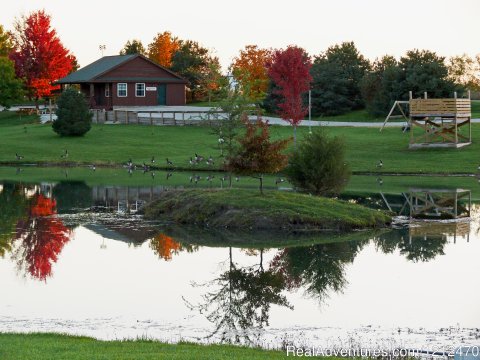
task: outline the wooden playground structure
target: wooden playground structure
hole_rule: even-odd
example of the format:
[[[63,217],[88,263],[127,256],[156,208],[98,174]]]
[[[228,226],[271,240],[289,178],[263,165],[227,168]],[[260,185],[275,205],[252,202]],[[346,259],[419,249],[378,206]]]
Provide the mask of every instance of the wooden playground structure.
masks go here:
[[[395,101],[393,106],[384,122],[382,129],[390,118],[396,117],[393,114],[396,109],[402,114],[399,116],[404,118],[409,126],[404,128],[410,130],[409,149],[426,148],[459,148],[465,146],[470,145],[472,141],[471,116],[471,108],[470,91],[467,98],[457,98],[457,94],[454,92],[454,98],[429,99],[425,91],[423,98],[418,98],[414,99],[411,92],[409,92],[409,101]],[[464,133],[460,130],[467,128]],[[408,110],[404,107],[408,106]]]

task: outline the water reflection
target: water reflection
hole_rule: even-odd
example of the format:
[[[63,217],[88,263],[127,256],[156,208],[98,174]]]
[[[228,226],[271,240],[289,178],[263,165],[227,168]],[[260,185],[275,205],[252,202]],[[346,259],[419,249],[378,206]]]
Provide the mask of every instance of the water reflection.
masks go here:
[[[206,339],[214,337],[224,343],[253,343],[255,335],[269,325],[269,313],[272,305],[282,306],[293,309],[286,297],[282,292],[286,287],[286,280],[284,274],[272,267],[268,270],[264,270],[263,257],[263,248],[259,252],[259,262],[253,266],[243,267],[233,261],[232,248],[229,248],[228,270],[222,273],[216,278],[200,286],[209,289],[203,296],[203,302],[193,305],[186,300],[188,306],[193,310],[199,311],[200,314],[204,314],[209,321],[214,324],[214,330],[207,335]]]
[[[410,188],[407,192],[403,192],[400,196],[389,196],[380,191],[380,195],[387,209],[399,215],[408,215],[410,218],[419,219],[442,220],[447,219],[457,219],[470,217],[471,207],[472,203],[470,190],[457,188],[457,189],[416,188]]]
[[[412,267],[398,265],[398,277],[408,278],[414,288],[417,282],[411,272],[414,263],[434,264],[452,248],[457,237],[468,237],[474,226],[467,221],[433,222],[414,220],[398,229],[387,229],[371,232],[309,234],[217,231],[144,222],[141,217],[132,215],[132,205],[148,201],[164,189],[160,187],[89,186],[82,182],[64,182],[35,185],[5,183],[0,189],[0,255],[5,258],[4,264],[12,261],[23,275],[43,282],[53,276],[60,281],[68,264],[57,263],[60,257],[70,259],[89,256],[96,275],[85,277],[84,291],[88,294],[89,289],[105,289],[103,296],[120,305],[131,291],[136,296],[129,304],[125,299],[126,308],[132,309],[139,299],[152,299],[153,305],[145,310],[151,318],[159,317],[164,299],[172,294],[178,295],[166,308],[177,306],[176,311],[183,320],[195,316],[209,322],[210,327],[195,334],[197,338],[233,343],[255,343],[261,333],[290,313],[301,314],[306,300],[310,301],[308,316],[317,314],[341,299],[347,298],[356,278],[352,270],[367,253],[368,261],[381,263],[387,257]],[[456,190],[436,196],[429,189],[429,204],[417,202],[431,213],[450,213],[462,216],[468,210],[473,217],[477,208],[470,208],[468,196]],[[126,288],[124,277],[116,277],[119,267],[124,268],[126,263],[134,279],[127,291],[111,300],[107,292]],[[384,194],[391,207],[394,199],[403,199],[401,205],[416,203],[406,190],[407,199],[401,194]],[[38,290],[47,294],[52,285],[38,282],[35,291],[24,290],[31,296]],[[362,285],[371,286],[367,265],[359,275],[365,274]],[[157,282],[148,283],[150,278],[162,278],[163,282],[157,293],[153,289]],[[354,296],[353,306],[362,301],[360,294]],[[172,273],[176,274],[174,283],[165,283]],[[119,248],[127,249],[116,263]],[[176,279],[182,272],[187,273],[181,281]],[[90,235],[93,239],[94,247],[88,247]],[[73,241],[73,233],[84,234]],[[136,292],[145,284],[147,290]],[[179,300],[185,309],[178,310]],[[463,269],[460,261],[455,270]],[[417,268],[420,275],[426,268]],[[383,285],[393,281],[391,276]],[[82,275],[76,281],[81,285]],[[110,270],[113,274],[103,277]]]
[[[57,260],[64,246],[70,239],[71,232],[57,216],[57,204],[49,191],[43,192],[41,187],[25,187],[18,185],[5,184],[0,198],[2,218],[1,222],[4,229],[0,234],[0,252],[3,257],[7,251],[12,253],[12,258],[16,261],[19,273],[28,274],[34,278],[44,281],[52,275],[52,266]]]

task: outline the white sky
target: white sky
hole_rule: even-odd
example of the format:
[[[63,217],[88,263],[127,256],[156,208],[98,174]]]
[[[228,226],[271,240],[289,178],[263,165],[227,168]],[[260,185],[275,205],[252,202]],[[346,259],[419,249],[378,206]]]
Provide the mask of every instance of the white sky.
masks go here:
[[[157,32],[168,30],[180,38],[196,40],[208,48],[214,49],[224,68],[228,67],[233,57],[247,44],[278,48],[293,44],[303,47],[312,55],[318,54],[329,46],[344,41],[354,41],[361,52],[370,59],[389,53],[398,57],[410,49],[417,48],[432,50],[443,56],[448,56],[465,53],[472,55],[480,53],[478,18],[480,14],[480,0],[406,0],[400,1],[372,0],[242,0],[235,2],[224,0],[192,0],[168,1],[154,0],[120,1],[104,0],[73,2],[62,0],[2,0],[0,7],[0,24],[11,30],[14,17],[44,8],[52,17],[52,22],[65,46],[75,54],[82,67],[100,57],[99,44],[105,44],[107,48],[105,55],[116,55],[128,39],[137,38],[147,45]]]

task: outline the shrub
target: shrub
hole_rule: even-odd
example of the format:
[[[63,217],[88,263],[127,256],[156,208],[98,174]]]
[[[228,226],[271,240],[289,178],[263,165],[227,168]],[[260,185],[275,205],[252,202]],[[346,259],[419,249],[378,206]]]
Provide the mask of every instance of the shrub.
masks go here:
[[[52,125],[53,130],[61,136],[82,136],[90,130],[92,115],[90,112],[86,102],[84,96],[76,90],[71,88],[64,91],[57,101],[58,108],[57,111],[57,120]]]
[[[329,138],[325,130],[317,130],[304,139],[297,150],[290,159],[289,164],[286,170],[286,174],[292,184],[302,190],[308,192],[318,195],[331,196],[339,193],[347,183],[350,175],[350,171],[344,160],[345,156],[345,145],[344,140],[338,137]]]

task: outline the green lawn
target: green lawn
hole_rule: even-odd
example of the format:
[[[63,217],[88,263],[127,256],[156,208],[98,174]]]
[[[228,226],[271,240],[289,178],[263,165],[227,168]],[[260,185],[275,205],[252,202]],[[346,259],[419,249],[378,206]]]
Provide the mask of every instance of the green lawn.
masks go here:
[[[287,359],[286,352],[278,351],[271,351],[226,345],[198,345],[189,343],[169,344],[153,341],[140,340],[134,341],[100,341],[90,338],[51,334],[0,334],[0,360],[18,360],[22,359],[41,360],[89,360],[93,359],[100,360],[142,360],[175,359],[179,360],[188,359],[196,360],[201,359],[215,360],[226,359],[250,360],[257,359]]]
[[[217,139],[208,127],[193,126],[189,127],[120,125],[93,125],[92,130],[83,137],[77,138],[61,138],[53,132],[50,125],[24,124],[33,121],[31,117],[19,120],[17,115],[5,116],[11,113],[1,112],[0,118],[0,146],[0,163],[18,164],[14,153],[24,156],[23,163],[51,163],[64,164],[69,163],[115,165],[126,163],[130,157],[136,164],[149,163],[152,156],[156,158],[156,165],[166,167],[166,157],[174,162],[176,169],[210,169],[205,163],[197,167],[189,166],[189,159],[197,153],[205,157],[212,156],[216,161],[215,167],[219,168],[223,160],[220,156]],[[477,173],[480,159],[480,124],[473,124],[473,145],[460,149],[426,149],[413,151],[408,149],[409,135],[396,128],[387,128],[382,132],[374,128],[353,128],[349,127],[325,128],[332,135],[339,135],[345,138],[347,146],[347,160],[354,172],[423,173]],[[271,126],[271,133],[274,138],[284,138],[292,135],[292,127]],[[299,140],[308,133],[308,128],[302,126],[298,131]],[[64,149],[68,149],[69,155],[68,160],[61,159]],[[385,165],[379,170],[376,165],[381,159]]]
[[[471,102],[472,118],[480,118],[480,100],[472,100]]]

